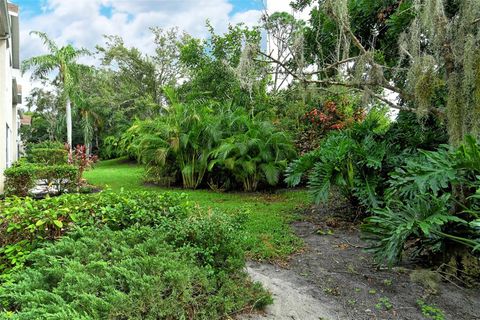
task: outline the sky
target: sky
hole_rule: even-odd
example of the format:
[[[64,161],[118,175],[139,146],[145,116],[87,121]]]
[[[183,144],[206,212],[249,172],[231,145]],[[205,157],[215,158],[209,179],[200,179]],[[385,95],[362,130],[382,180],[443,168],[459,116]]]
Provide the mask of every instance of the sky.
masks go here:
[[[120,35],[128,46],[134,46],[146,53],[150,53],[154,51],[153,36],[149,30],[150,27],[157,26],[164,28],[176,27],[196,37],[206,37],[208,34],[205,23],[208,18],[218,33],[225,31],[229,23],[234,24],[242,22],[249,26],[257,24],[263,12],[268,7],[270,11],[288,11],[290,0],[11,0],[20,7],[20,54],[22,59],[46,53],[44,46],[36,36],[28,34],[33,30],[45,32],[59,45],[70,43],[77,47],[81,47],[94,50],[95,46],[104,43],[104,35]],[[31,86],[24,76],[25,95],[29,90]],[[80,61],[87,64],[95,64],[91,56],[89,61]]]
[[[103,35],[119,35],[123,37],[128,45],[133,45],[147,52],[153,50],[152,35],[149,31],[149,27],[156,26],[167,28],[175,26],[197,37],[204,37],[207,33],[205,22],[208,18],[214,27],[220,31],[225,30],[229,23],[244,22],[249,25],[255,24],[258,20],[264,7],[263,0],[18,0],[14,2],[20,6],[21,36],[21,55],[23,59],[42,53],[44,49],[39,40],[28,34],[32,30],[44,31],[59,44],[71,43],[76,46],[92,49],[98,44],[103,43]]]

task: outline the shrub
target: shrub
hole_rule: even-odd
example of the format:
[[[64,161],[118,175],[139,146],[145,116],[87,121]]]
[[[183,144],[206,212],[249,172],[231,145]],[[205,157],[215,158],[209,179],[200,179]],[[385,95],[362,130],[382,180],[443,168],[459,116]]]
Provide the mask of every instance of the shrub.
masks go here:
[[[67,158],[68,154],[67,150],[63,149],[39,148],[34,148],[29,152],[28,157],[29,162],[41,164],[52,165],[58,165],[67,163]]]
[[[45,141],[37,143],[28,144],[27,148],[30,150],[37,149],[64,149],[64,144],[60,142],[47,140],[48,141]]]
[[[105,160],[118,158],[124,155],[121,151],[120,144],[120,140],[118,137],[114,136],[107,136],[103,139],[101,148],[99,151],[100,157]]]
[[[78,168],[70,165],[44,165],[25,163],[21,163],[5,170],[4,172],[5,178],[5,195],[8,196],[14,195],[23,197],[29,195],[29,190],[35,186],[37,180],[44,180],[48,186],[55,185],[57,193],[62,193],[66,191],[72,191],[76,187],[79,173]]]
[[[260,307],[271,302],[270,296],[257,284],[252,284],[243,270],[245,263],[238,220],[218,212],[204,212],[186,202],[184,195],[173,194],[139,193],[118,193],[106,192],[98,195],[68,195],[36,201],[29,199],[7,198],[1,212],[6,214],[2,221],[2,241],[12,243],[9,252],[17,253],[17,267],[0,289],[0,308],[13,319],[34,318],[90,318],[141,319],[145,318],[180,319],[217,319],[242,310],[246,307]],[[53,244],[27,254],[41,243],[58,238],[75,227],[74,231]],[[18,206],[23,200],[24,206]]]
[[[444,196],[439,198],[423,195],[416,198],[406,203],[395,201],[390,202],[386,208],[380,208],[375,210],[373,215],[365,219],[362,229],[364,239],[373,244],[368,250],[373,253],[377,261],[382,263],[386,263],[390,266],[399,261],[402,255],[405,243],[412,238],[422,239],[425,242],[422,249],[426,249],[427,245],[431,248],[438,250],[440,249],[440,240],[446,236],[442,231],[442,227],[449,222],[466,223],[465,221],[449,213],[449,196]]]
[[[296,154],[293,143],[289,135],[275,128],[271,121],[263,121],[260,116],[256,119],[242,108],[210,101],[199,100],[188,104],[173,103],[167,113],[155,119],[136,122],[122,137],[122,147],[127,154],[135,154],[138,160],[146,165],[146,181],[165,185],[180,184],[185,188],[195,189],[201,186],[209,185],[213,188],[222,188],[232,185],[243,185],[245,191],[254,191],[259,184],[277,185],[288,161],[294,158]]]
[[[48,186],[55,185],[57,193],[62,193],[66,191],[70,191],[70,192],[76,188],[79,174],[79,169],[73,166],[64,164],[66,165],[37,166],[35,175],[37,179],[45,180]]]
[[[197,259],[198,251],[202,250],[208,253],[209,248],[215,249],[209,242],[214,239],[225,248],[236,248],[232,233],[220,235],[215,227],[220,226],[207,215],[197,225],[199,238],[193,241],[181,242],[168,240],[174,234],[167,234],[162,230],[147,228],[135,228],[119,231],[89,229],[76,232],[53,245],[34,252],[29,258],[29,268],[13,274],[10,283],[4,285],[0,292],[1,305],[13,319],[38,318],[62,318],[131,319],[218,319],[242,310],[247,306],[260,307],[271,302],[270,296],[258,285],[253,285],[241,269],[244,264],[239,258],[241,252],[224,252],[228,258],[236,261],[231,269],[218,266],[207,268]],[[207,249],[190,245],[196,241],[202,246],[204,238],[210,238]]]
[[[222,116],[215,114],[209,103],[202,101],[198,103],[186,104],[175,103],[171,106],[168,113],[155,119],[138,122],[128,130],[124,137],[124,141],[130,141],[126,149],[127,153],[135,152],[139,160],[150,166],[155,166],[163,169],[159,172],[166,177],[174,176],[178,173],[181,177],[182,187],[194,189],[200,185],[207,170],[210,152],[217,144],[222,134],[218,126]]]
[[[4,187],[4,192],[6,196],[11,195],[23,196],[27,196],[31,188],[35,186],[36,178],[37,166],[33,164],[23,164],[21,165],[15,165],[11,167],[6,169],[3,174],[5,178]]]
[[[0,205],[0,271],[23,264],[24,258],[31,250],[45,241],[53,241],[75,227],[90,226],[106,226],[114,230],[120,230],[134,225],[143,226],[159,226],[173,220],[186,217],[189,205],[185,201],[185,196],[170,194],[156,194],[144,192],[134,193],[122,193],[104,192],[99,194],[89,195],[73,194],[39,200],[34,200],[30,198],[19,198],[15,197],[7,198]]]
[[[82,180],[84,171],[91,167],[98,159],[97,155],[92,155],[88,153],[87,146],[83,145],[77,145],[73,150],[69,151],[68,156],[68,163],[78,168],[78,173],[76,179],[76,183],[80,184]]]
[[[362,227],[365,238],[372,244],[370,249],[375,255],[378,262],[392,264],[398,262],[404,250],[405,243],[412,238],[416,238],[417,251],[437,250],[444,245],[446,241],[453,241],[476,251],[480,250],[480,232],[478,228],[479,208],[478,198],[474,192],[480,188],[480,146],[473,137],[467,137],[464,143],[458,148],[443,146],[436,151],[421,151],[418,156],[408,159],[403,166],[391,173],[390,186],[386,193],[386,206],[375,211],[375,215],[367,219]]]
[[[308,175],[308,187],[316,203],[328,200],[332,186],[339,188],[340,192],[354,205],[361,204],[368,208],[377,207],[381,202],[382,168],[387,156],[387,147],[383,139],[382,118],[373,112],[361,123],[355,124],[352,128],[337,132],[330,133],[317,150],[312,151],[304,155],[299,159],[291,163],[286,172],[287,174],[286,182],[292,187],[301,183],[303,175]]]
[[[35,143],[27,143],[25,149],[26,154],[29,155],[32,150],[37,149],[66,149],[64,144],[63,143],[54,141],[46,140],[46,141]]]
[[[245,123],[246,128],[244,132],[235,134],[222,140],[219,146],[211,152],[213,160],[208,164],[211,171],[216,165],[228,172],[234,177],[236,181],[242,184],[244,191],[255,191],[259,183],[264,182],[272,186],[277,185],[281,175],[284,171],[287,165],[288,161],[294,158],[296,154],[292,141],[286,133],[275,130],[272,124],[266,121],[252,121]]]

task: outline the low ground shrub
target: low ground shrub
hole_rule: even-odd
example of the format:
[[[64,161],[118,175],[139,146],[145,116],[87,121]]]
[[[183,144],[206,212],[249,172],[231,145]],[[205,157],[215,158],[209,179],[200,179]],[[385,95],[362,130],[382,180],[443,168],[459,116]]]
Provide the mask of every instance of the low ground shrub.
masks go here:
[[[0,306],[11,319],[47,318],[54,319],[219,319],[249,307],[260,307],[271,302],[270,296],[257,284],[252,284],[241,269],[244,265],[242,255],[238,248],[234,234],[224,227],[229,224],[224,219],[218,220],[212,216],[205,216],[195,222],[194,233],[190,224],[183,224],[185,230],[179,238],[173,232],[143,227],[119,231],[90,229],[78,231],[54,244],[36,251],[29,256],[27,269],[13,274],[11,280],[0,289]],[[206,268],[202,259],[199,263],[198,252],[202,251],[209,255],[220,247],[226,249],[218,260],[226,265],[213,264]],[[183,229],[179,226],[176,231]]]
[[[140,192],[130,193],[105,192],[97,195],[67,195],[35,201],[29,198],[7,198],[1,209],[0,237],[1,241],[0,259],[3,268],[17,264],[8,274],[0,288],[0,318],[22,319],[35,318],[62,319],[67,317],[92,319],[219,319],[248,308],[261,307],[271,302],[271,296],[257,284],[252,284],[244,272],[245,258],[241,221],[234,216],[191,206],[182,194]]]
[[[38,200],[34,200],[30,198],[19,198],[15,197],[7,198],[0,205],[0,271],[23,265],[26,255],[32,250],[46,241],[54,241],[76,227],[93,226],[101,227],[106,226],[114,230],[120,230],[135,225],[156,227],[167,224],[180,217],[185,218],[188,212],[188,205],[185,201],[184,196],[173,194],[154,194],[145,192],[127,193],[103,192],[99,194],[88,195],[72,194]]]

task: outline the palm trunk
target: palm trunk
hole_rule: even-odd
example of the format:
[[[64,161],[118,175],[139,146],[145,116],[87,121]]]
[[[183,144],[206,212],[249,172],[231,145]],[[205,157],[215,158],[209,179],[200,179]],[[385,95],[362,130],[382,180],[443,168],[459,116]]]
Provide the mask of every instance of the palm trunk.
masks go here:
[[[67,97],[66,106],[66,116],[67,136],[67,142],[69,146],[70,150],[72,150],[72,123],[71,106],[71,102],[69,97]]]

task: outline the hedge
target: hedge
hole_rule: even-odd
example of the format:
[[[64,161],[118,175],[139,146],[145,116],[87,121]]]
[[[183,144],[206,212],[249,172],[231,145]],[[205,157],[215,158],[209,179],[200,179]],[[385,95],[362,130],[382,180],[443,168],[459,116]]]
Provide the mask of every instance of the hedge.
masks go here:
[[[6,169],[4,172],[5,181],[4,188],[4,192],[6,196],[11,195],[22,196],[28,196],[29,190],[35,186],[37,167],[35,164],[26,163],[18,166],[14,166]]]
[[[66,164],[68,159],[68,154],[67,150],[63,149],[41,148],[36,148],[29,151],[28,158],[29,162],[34,163],[51,165]]]
[[[60,142],[52,141],[43,141],[45,142],[36,143],[32,143],[27,145],[27,148],[29,151],[35,149],[62,149],[64,148],[64,144]]]
[[[49,185],[56,185],[59,194],[76,187],[79,173],[78,168],[70,165],[47,165],[27,163],[23,163],[20,165],[14,166],[5,170],[4,172],[5,180],[5,195],[7,196],[14,195],[23,197],[28,195],[30,190],[35,186],[37,180],[44,180]]]

